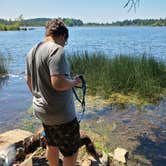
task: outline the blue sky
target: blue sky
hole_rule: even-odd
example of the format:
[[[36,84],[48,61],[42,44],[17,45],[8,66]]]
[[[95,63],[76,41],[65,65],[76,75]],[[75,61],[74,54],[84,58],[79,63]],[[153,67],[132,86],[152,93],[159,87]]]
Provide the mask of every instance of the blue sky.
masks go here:
[[[15,18],[22,14],[24,18],[29,18],[46,17],[53,18],[57,17],[74,18],[80,19],[86,22],[109,22],[127,19],[144,18],[166,18],[166,0],[140,0],[140,4],[137,9],[136,13],[133,11],[127,12],[127,9],[124,9],[123,6],[127,0],[0,0],[0,18]]]

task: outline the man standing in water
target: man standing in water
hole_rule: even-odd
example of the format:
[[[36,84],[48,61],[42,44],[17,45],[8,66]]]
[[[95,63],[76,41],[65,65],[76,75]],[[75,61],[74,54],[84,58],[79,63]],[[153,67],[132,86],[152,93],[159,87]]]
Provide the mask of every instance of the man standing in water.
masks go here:
[[[78,148],[79,148],[80,133],[79,132],[79,124],[76,117],[75,108],[73,98],[72,88],[82,81],[77,76],[73,81],[70,77],[70,71],[69,66],[65,57],[64,51],[64,47],[67,41],[68,37],[68,29],[62,21],[58,19],[53,19],[46,24],[46,36],[44,41],[34,46],[30,51],[27,56],[26,62],[27,64],[27,83],[33,95],[33,107],[35,115],[40,119],[43,125],[46,134],[47,144],[46,156],[49,162],[50,166],[58,166],[59,156],[59,151],[63,154],[64,158],[63,162],[63,166],[74,166],[76,161]]]

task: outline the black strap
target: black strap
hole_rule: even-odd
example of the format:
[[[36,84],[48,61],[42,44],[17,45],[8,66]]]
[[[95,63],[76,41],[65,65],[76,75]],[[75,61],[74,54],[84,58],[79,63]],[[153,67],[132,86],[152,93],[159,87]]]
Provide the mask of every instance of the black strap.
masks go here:
[[[79,103],[81,104],[82,108],[82,114],[80,118],[79,123],[80,123],[84,115],[85,109],[85,102],[86,88],[86,82],[83,76],[81,75],[78,77],[80,78],[82,82],[82,86],[80,87],[76,86],[73,88],[72,89],[75,96]],[[83,97],[82,95],[82,100],[79,98],[76,92],[75,88],[81,88],[82,89],[82,93]]]
[[[33,62],[35,62],[35,55],[37,51],[37,50],[39,47],[43,42],[39,42],[41,43],[38,43],[36,47],[33,49],[32,53],[32,63],[35,64]]]
[[[39,47],[43,42],[40,42],[40,44],[39,42],[33,50],[32,53],[32,74],[34,75],[35,74],[36,66],[36,58],[35,57],[37,50]],[[37,73],[33,78],[34,83],[37,85]]]

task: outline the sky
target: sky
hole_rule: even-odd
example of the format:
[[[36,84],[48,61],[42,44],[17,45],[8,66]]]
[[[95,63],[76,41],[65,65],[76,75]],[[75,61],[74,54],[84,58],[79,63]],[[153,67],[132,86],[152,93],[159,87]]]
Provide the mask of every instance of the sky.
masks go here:
[[[121,21],[127,19],[134,19],[141,18],[139,19],[158,18],[166,18],[166,0],[140,0],[140,4],[137,8],[136,12],[133,10],[128,12],[127,8],[122,8],[127,1],[128,0],[0,0],[0,18],[9,19],[9,18],[14,19],[18,17],[19,15],[23,14],[23,19],[34,18],[55,18],[59,17],[66,18],[72,18],[81,19],[85,23],[89,22],[106,23],[106,22],[110,23],[116,21]]]

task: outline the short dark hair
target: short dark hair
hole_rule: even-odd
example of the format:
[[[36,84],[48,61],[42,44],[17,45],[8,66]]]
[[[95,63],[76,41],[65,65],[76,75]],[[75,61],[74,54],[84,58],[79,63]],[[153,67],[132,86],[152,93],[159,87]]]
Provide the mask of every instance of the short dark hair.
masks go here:
[[[69,35],[68,29],[64,22],[60,19],[53,19],[47,22],[45,27],[46,29],[46,36],[50,36],[54,38],[57,37],[58,37],[65,34],[67,40]]]

